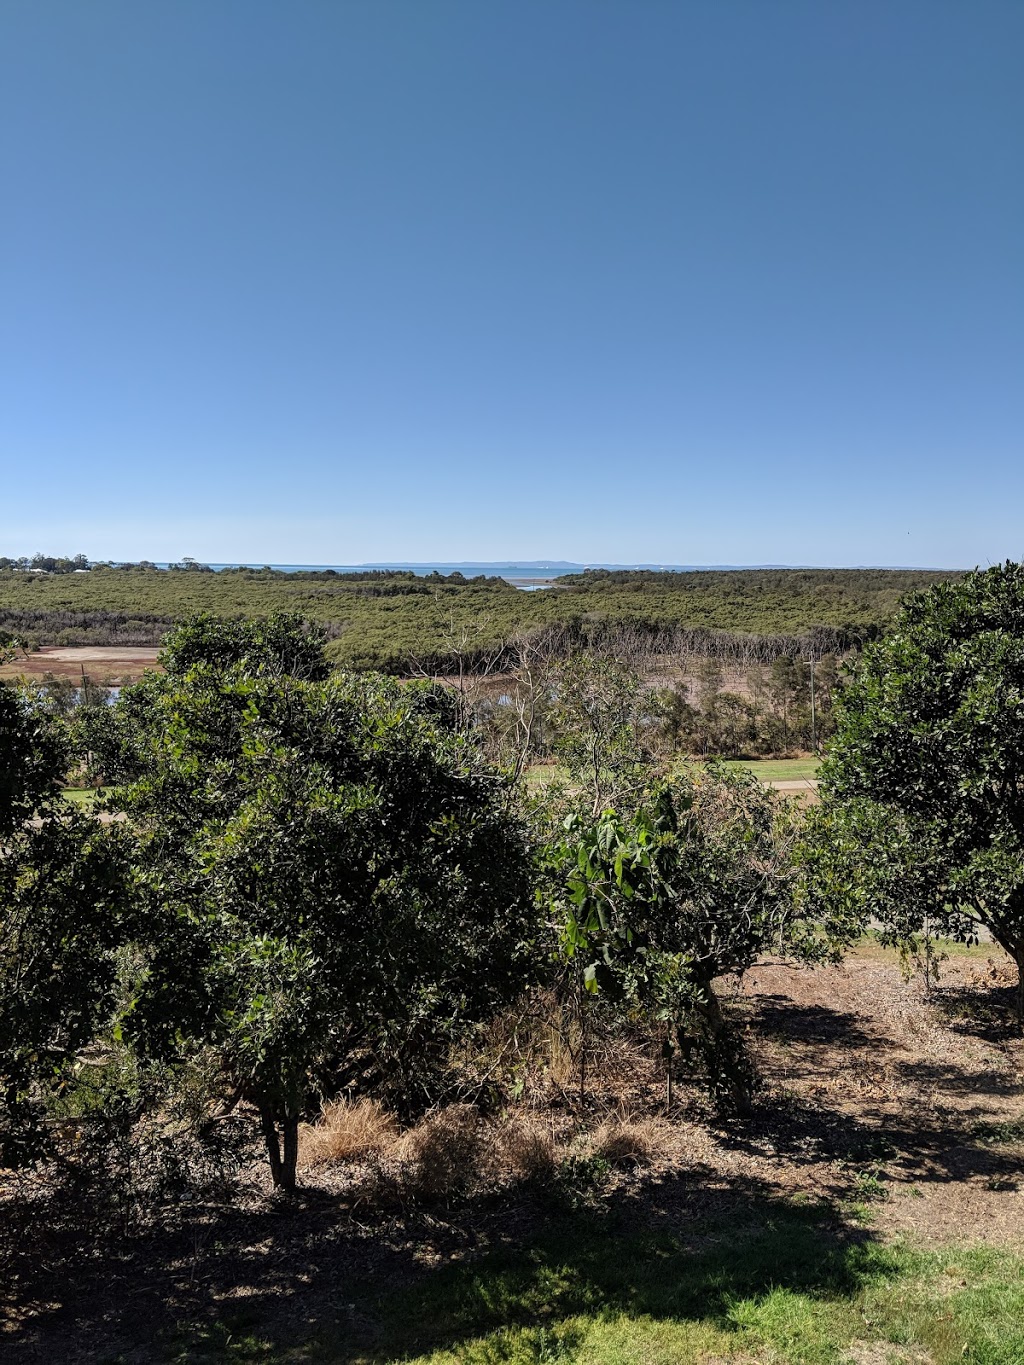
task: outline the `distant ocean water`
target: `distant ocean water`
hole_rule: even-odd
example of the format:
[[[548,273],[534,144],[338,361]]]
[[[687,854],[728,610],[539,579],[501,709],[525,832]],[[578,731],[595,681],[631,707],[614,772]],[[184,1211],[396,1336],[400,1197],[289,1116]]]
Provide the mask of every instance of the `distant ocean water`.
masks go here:
[[[580,573],[588,569],[631,570],[650,570],[668,572],[722,571],[755,568],[775,569],[795,566],[774,565],[685,565],[677,564],[592,562],[588,564],[568,561],[546,560],[542,561],[456,562],[379,562],[343,565],[337,564],[272,564],[249,562],[213,563],[208,566],[216,571],[244,567],[258,569],[267,567],[283,573],[333,571],[339,574],[384,570],[410,571],[419,576],[428,576],[434,573],[446,575],[458,572],[469,578],[481,575],[501,577],[522,591],[534,591],[547,589],[553,580],[563,575]],[[161,568],[169,567],[166,562],[156,565]]]

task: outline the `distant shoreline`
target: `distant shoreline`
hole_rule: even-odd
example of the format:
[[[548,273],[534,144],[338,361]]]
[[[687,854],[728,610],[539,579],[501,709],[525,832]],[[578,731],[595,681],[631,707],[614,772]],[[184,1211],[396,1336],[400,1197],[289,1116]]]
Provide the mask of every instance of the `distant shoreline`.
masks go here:
[[[957,568],[913,565],[866,565],[849,566],[794,564],[689,564],[542,561],[506,561],[370,562],[355,564],[289,564],[248,561],[213,562],[205,566],[215,571],[240,568],[269,569],[283,573],[332,571],[341,574],[365,573],[372,571],[407,571],[423,577],[436,573],[447,575],[458,572],[470,577],[483,575],[518,579],[524,582],[549,582],[558,577],[598,570],[621,572],[647,571],[665,573],[837,570],[842,572],[866,570],[921,572],[957,572]],[[170,567],[170,562],[156,562],[155,567],[163,569]],[[129,563],[133,561],[113,561],[117,563]]]

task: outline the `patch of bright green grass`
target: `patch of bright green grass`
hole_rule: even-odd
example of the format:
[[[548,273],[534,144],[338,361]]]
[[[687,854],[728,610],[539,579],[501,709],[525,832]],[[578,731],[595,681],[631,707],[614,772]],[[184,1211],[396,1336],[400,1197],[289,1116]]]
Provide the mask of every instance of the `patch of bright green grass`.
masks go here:
[[[801,758],[797,759],[729,761],[726,766],[747,769],[753,773],[764,782],[791,780],[812,780],[816,779],[820,761],[814,758]]]
[[[342,1317],[312,1318],[308,1339],[278,1339],[257,1308],[215,1330],[179,1327],[171,1360],[318,1362],[375,1365],[540,1365],[835,1365],[870,1360],[873,1365],[1020,1365],[1024,1360],[1024,1257],[1005,1250],[950,1248],[932,1252],[878,1242],[871,1229],[840,1223],[831,1209],[767,1200],[755,1200],[732,1217],[688,1222],[680,1235],[621,1226],[614,1215],[561,1212],[548,1231],[526,1245],[503,1248],[482,1258],[422,1271],[411,1285],[392,1291],[379,1280],[346,1281]]]
[[[736,1228],[710,1249],[693,1254],[669,1238],[625,1240],[592,1227],[572,1246],[565,1243],[443,1274],[426,1290],[402,1302],[392,1324],[397,1347],[355,1358],[367,1361],[409,1361],[419,1365],[524,1365],[530,1362],[561,1361],[584,1365],[693,1365],[711,1361],[798,1365],[838,1365],[875,1347],[871,1360],[908,1361],[923,1352],[933,1364],[1018,1365],[1024,1360],[1024,1259],[991,1250],[927,1253],[884,1247],[868,1241],[826,1245],[810,1221],[786,1214],[757,1228]],[[416,1356],[409,1350],[424,1331],[434,1336],[438,1346]]]
[[[77,805],[88,808],[92,806],[98,794],[96,790],[91,788],[67,788],[62,791],[63,798]]]
[[[1011,960],[1000,945],[992,941],[982,941],[978,943],[968,943],[937,936],[931,939],[932,951],[939,960],[939,977],[941,981],[941,959],[954,957],[984,960],[992,959],[998,962]],[[900,960],[899,948],[882,945],[876,930],[868,930],[859,941],[855,950],[858,954],[889,956],[895,963]]]
[[[748,770],[765,782],[789,780],[812,780],[816,778],[820,762],[812,758],[769,760],[730,760],[725,762],[725,767]],[[566,781],[568,776],[566,770],[558,764],[535,764],[526,770],[525,777],[528,786],[533,788],[546,786],[556,781]]]
[[[528,789],[542,788],[557,782],[565,782],[568,778],[568,774],[565,768],[557,764],[534,764],[525,770],[524,776]]]

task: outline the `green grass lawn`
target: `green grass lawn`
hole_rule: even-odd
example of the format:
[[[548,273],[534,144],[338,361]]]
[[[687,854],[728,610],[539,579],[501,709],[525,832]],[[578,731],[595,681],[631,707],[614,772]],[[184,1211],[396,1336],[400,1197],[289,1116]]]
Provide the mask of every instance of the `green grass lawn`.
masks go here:
[[[821,761],[815,758],[799,758],[795,759],[729,761],[727,766],[747,769],[764,781],[801,780],[815,780]]]
[[[67,788],[62,791],[63,798],[82,807],[91,808],[98,794],[96,790],[91,788]]]
[[[566,769],[558,764],[535,764],[525,769],[524,776],[527,787],[531,789],[542,788],[558,781],[566,781],[568,777]]]
[[[637,1232],[612,1217],[579,1213],[551,1218],[550,1231],[531,1244],[421,1274],[413,1285],[387,1294],[346,1291],[353,1322],[369,1325],[352,1333],[320,1323],[306,1343],[269,1341],[246,1308],[222,1321],[199,1343],[192,1339],[175,1359],[347,1362],[351,1365],[535,1365],[540,1362],[592,1365],[884,1365],[1018,1365],[1024,1360],[1024,1256],[989,1248],[928,1251],[880,1243],[866,1230],[849,1230],[831,1210],[764,1199],[729,1220],[694,1221],[684,1230],[689,1247],[668,1232]]]
[[[1002,947],[987,938],[977,943],[969,943],[937,936],[932,939],[932,949],[938,958],[966,958],[984,961],[991,959],[1009,964],[1011,960]],[[885,957],[897,963],[901,957],[898,948],[885,946],[879,941],[878,930],[868,930],[859,941],[853,951],[859,955],[871,957]],[[941,982],[941,960],[937,974]]]
[[[748,770],[765,782],[785,780],[812,780],[816,778],[820,760],[812,758],[773,760],[730,760],[725,763],[727,767]],[[558,780],[564,780],[568,777],[565,769],[556,764],[536,764],[526,770],[525,777],[529,787],[535,788],[544,786]]]

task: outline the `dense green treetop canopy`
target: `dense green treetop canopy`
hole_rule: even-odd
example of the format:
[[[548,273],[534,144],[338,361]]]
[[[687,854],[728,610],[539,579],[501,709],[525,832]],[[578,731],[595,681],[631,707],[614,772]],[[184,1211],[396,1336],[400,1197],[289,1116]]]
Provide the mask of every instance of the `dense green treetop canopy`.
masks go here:
[[[962,933],[979,924],[989,930],[1020,964],[1024,963],[1024,565],[1009,562],[913,596],[905,604],[886,637],[865,651],[836,707],[837,732],[821,774],[823,828],[833,830],[818,851],[820,869],[849,844],[845,875],[873,912],[909,928],[926,913],[944,917],[948,926]],[[832,888],[838,893],[843,876],[836,876]]]
[[[402,684],[376,675],[309,680],[287,671],[298,660],[305,675],[318,674],[309,639],[298,620],[220,626],[200,617],[175,631],[164,656],[168,671],[126,690],[114,712],[127,782],[116,796],[140,842],[140,864],[151,923],[149,959],[125,1026],[146,1053],[167,1056],[186,1046],[215,1047],[232,1086],[259,1107],[276,1180],[293,1183],[297,1121],[316,1097],[345,1087],[387,1095],[403,1108],[415,1108],[451,1040],[522,990],[532,972],[535,914],[526,841],[499,776],[485,767],[459,728],[453,696],[429,684]]]
[[[125,844],[116,828],[106,827],[71,807],[60,795],[67,755],[57,728],[31,698],[0,681],[0,1167],[39,1160],[46,1152],[45,1097],[59,1088],[74,1067],[78,1050],[90,1041],[113,1007],[116,966],[113,950],[122,942],[126,928],[128,871]]]

